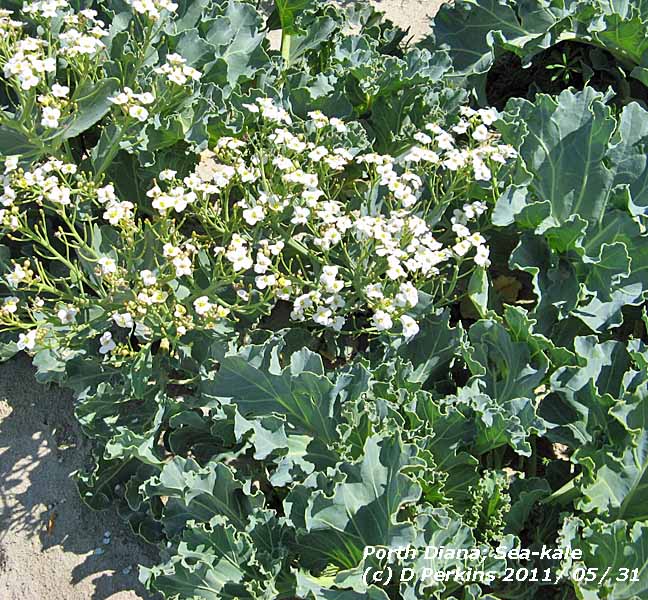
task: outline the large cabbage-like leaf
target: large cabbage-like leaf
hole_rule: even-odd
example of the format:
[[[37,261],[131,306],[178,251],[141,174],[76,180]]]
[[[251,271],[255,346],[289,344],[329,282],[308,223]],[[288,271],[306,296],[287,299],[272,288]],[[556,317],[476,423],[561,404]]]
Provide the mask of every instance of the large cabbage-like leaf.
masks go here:
[[[308,565],[325,567],[329,562],[349,570],[359,564],[365,547],[370,545],[403,546],[413,541],[415,534],[413,524],[399,519],[399,511],[405,504],[414,502],[420,497],[421,488],[406,474],[408,470],[422,466],[422,461],[416,457],[416,449],[413,445],[403,444],[398,434],[390,436],[375,435],[367,440],[363,455],[357,463],[343,463],[336,467],[341,479],[330,492],[316,488],[308,490],[306,497],[295,496],[295,500],[287,499],[291,509],[287,511],[293,521],[303,520],[304,530],[298,538]]]
[[[580,597],[595,600],[633,600],[645,597],[648,592],[648,529],[645,524],[639,523],[632,525],[622,520],[607,523],[597,520],[587,524],[574,517],[568,519],[563,527],[560,543],[564,548],[573,548],[582,550],[582,560],[578,561],[567,559],[563,562],[563,574],[567,577],[578,568],[590,569],[598,575],[591,581],[584,579],[573,583]]]
[[[493,222],[501,227],[516,223],[524,232],[510,260],[510,266],[531,273],[538,301],[536,312],[541,330],[549,331],[561,317],[572,315],[596,332],[621,325],[623,306],[640,304],[648,289],[646,237],[637,216],[641,211],[644,173],[641,168],[643,141],[641,129],[631,133],[632,124],[647,113],[634,104],[626,107],[617,121],[601,94],[587,87],[583,92],[564,91],[556,98],[540,94],[533,103],[525,100],[511,101],[502,124],[503,137],[518,148],[524,165],[519,174],[519,183],[501,196],[493,214]],[[633,188],[637,194],[637,202],[632,197]]]

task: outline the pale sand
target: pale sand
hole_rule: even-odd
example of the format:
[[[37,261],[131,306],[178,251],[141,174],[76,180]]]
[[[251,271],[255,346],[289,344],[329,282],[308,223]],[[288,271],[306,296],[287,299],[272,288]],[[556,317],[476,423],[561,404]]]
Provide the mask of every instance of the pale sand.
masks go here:
[[[124,576],[122,570],[139,562],[150,563],[155,554],[143,543],[139,543],[113,511],[93,512],[82,503],[70,474],[88,462],[89,448],[74,421],[71,396],[61,391],[36,385],[29,361],[23,356],[0,365],[0,600],[130,600],[149,597],[138,583],[136,569]],[[435,13],[440,3],[436,0],[378,0],[374,3],[401,27],[410,27],[410,35],[419,38],[429,30],[429,17]],[[103,535],[109,529],[112,543],[103,546]],[[52,513],[56,514],[51,534],[46,531]],[[103,548],[105,552],[99,556],[94,554],[95,548]]]

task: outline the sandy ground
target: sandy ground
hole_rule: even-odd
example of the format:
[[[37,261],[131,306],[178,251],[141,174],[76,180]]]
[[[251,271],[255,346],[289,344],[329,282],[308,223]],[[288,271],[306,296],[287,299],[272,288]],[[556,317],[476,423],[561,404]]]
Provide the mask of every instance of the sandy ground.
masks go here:
[[[397,25],[404,29],[409,28],[409,34],[417,39],[428,33],[430,26],[430,19],[437,11],[443,0],[376,0],[371,2],[382,11],[391,20]],[[355,3],[352,0],[341,3],[348,5]]]
[[[94,513],[81,502],[71,474],[84,465],[90,449],[74,421],[71,397],[64,392],[36,385],[28,358],[22,356],[0,365],[0,600],[131,600],[150,597],[137,581],[137,563],[151,564],[155,559],[155,552],[143,543],[139,543],[113,512]],[[375,0],[375,4],[394,22],[404,28],[409,27],[411,36],[419,38],[429,29],[429,20],[440,4],[439,0]],[[110,532],[110,544],[103,543],[105,532]]]
[[[72,411],[72,398],[64,391],[46,388],[35,383],[29,359],[24,355],[0,365],[0,600],[123,600],[148,597],[137,581],[137,562],[152,563],[155,556],[154,548],[138,542],[116,515],[108,511],[96,513],[82,503],[70,473],[84,466],[90,447],[76,425]],[[105,535],[110,532],[110,543],[104,543]]]

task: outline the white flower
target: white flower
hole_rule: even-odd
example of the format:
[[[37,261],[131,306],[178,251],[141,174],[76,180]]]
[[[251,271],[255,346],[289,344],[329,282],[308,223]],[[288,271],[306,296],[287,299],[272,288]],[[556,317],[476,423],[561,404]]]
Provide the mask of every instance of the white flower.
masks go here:
[[[450,170],[455,171],[459,169],[465,165],[465,158],[464,154],[460,151],[456,150],[452,150],[445,155],[445,160],[443,161],[443,165]]]
[[[321,306],[314,312],[312,318],[314,322],[320,325],[327,326],[331,324],[332,320],[332,312],[328,307]]]
[[[120,93],[113,97],[109,99],[110,102],[114,104],[119,106],[127,104],[130,100],[130,95],[126,92],[120,92]]]
[[[100,338],[100,346],[99,350],[100,354],[107,354],[111,352],[116,348],[116,344],[112,338],[112,334],[109,332],[105,332]]]
[[[422,144],[427,145],[431,143],[432,142],[432,138],[428,135],[422,132],[418,132],[413,136],[415,140]]]
[[[119,327],[129,329],[133,328],[134,322],[132,316],[129,312],[120,313],[116,312],[117,313],[113,313],[112,318],[115,324]]]
[[[245,246],[236,246],[231,244],[225,255],[227,259],[232,263],[232,267],[236,272],[250,269],[254,264],[252,259],[249,255]]]
[[[488,130],[486,126],[482,124],[476,127],[472,134],[473,138],[478,141],[484,141],[488,138],[489,134]]]
[[[272,164],[280,169],[280,170],[285,171],[294,168],[293,162],[289,158],[280,155],[272,159]]]
[[[455,133],[459,134],[463,134],[467,131],[470,124],[467,120],[463,119],[461,119],[456,125],[452,127],[452,129]]]
[[[191,259],[187,256],[176,256],[173,260],[173,264],[175,268],[176,276],[179,277],[186,275],[187,276],[192,276],[192,263]]]
[[[60,171],[64,174],[74,174],[76,173],[78,169],[76,165],[68,163],[61,166]]]
[[[402,315],[399,319],[401,323],[403,336],[407,339],[411,339],[419,333],[419,327],[416,321],[411,317],[407,315]]]
[[[42,112],[41,126],[48,128],[54,128],[58,127],[61,114],[61,112],[58,108],[50,107],[43,107]]]
[[[313,122],[314,126],[318,129],[325,127],[329,122],[328,117],[318,110],[308,112],[308,116]]]
[[[319,161],[328,154],[328,150],[322,146],[318,146],[310,152],[309,152],[308,156],[312,161],[317,162]]]
[[[207,296],[202,296],[195,299],[193,303],[194,309],[197,314],[203,316],[209,312],[213,308],[212,304]]]
[[[433,134],[438,135],[444,133],[444,131],[438,124],[434,123],[427,123],[425,127],[427,130],[432,132]]]
[[[243,218],[249,226],[253,226],[265,218],[265,212],[262,206],[257,205],[243,210]]]
[[[310,208],[314,208],[317,204],[318,200],[323,194],[322,190],[316,189],[309,189],[302,192],[301,196],[306,203]]]
[[[140,272],[140,276],[144,285],[148,287],[156,284],[157,280],[156,276],[149,270],[143,270]]]
[[[13,171],[17,168],[19,159],[19,155],[6,156],[4,165],[5,167],[4,172],[5,174]]]
[[[260,274],[264,274],[270,267],[272,263],[270,259],[260,251],[257,254],[256,263],[254,266],[254,271]]]
[[[146,121],[148,119],[149,113],[147,109],[142,106],[137,105],[133,105],[128,109],[128,113],[131,117],[136,119],[142,122]]]
[[[382,283],[376,283],[374,284],[370,284],[366,286],[364,291],[368,298],[376,299],[381,300],[384,296],[382,289]]]
[[[386,312],[382,310],[377,310],[372,318],[372,322],[375,328],[379,331],[388,330],[393,327],[393,322],[390,315]]]
[[[14,296],[10,296],[4,298],[2,309],[3,312],[12,314],[16,312],[18,307],[19,300],[20,299]]]
[[[26,333],[20,333],[19,338],[17,342],[17,348],[20,350],[31,350],[35,347],[37,331],[34,328]]]
[[[461,106],[460,108],[460,112],[462,116],[469,118],[475,115],[476,111],[473,109],[467,106]]]
[[[63,307],[58,310],[57,315],[58,318],[62,324],[69,324],[74,322],[78,311],[77,309],[71,306]]]
[[[132,210],[134,206],[131,202],[127,201],[121,202],[110,202],[106,208],[105,212],[103,214],[103,218],[113,225],[117,225],[122,221],[127,220],[132,217]]]
[[[446,132],[444,132],[436,136],[435,140],[440,149],[447,150],[452,150],[454,147],[454,140],[453,136]]]
[[[97,190],[97,198],[100,203],[105,203],[111,201],[116,201],[115,190],[113,184],[109,184]]]
[[[491,171],[482,160],[474,158],[473,163],[473,169],[474,175],[476,180],[488,181],[491,179],[492,175]]]
[[[101,275],[111,274],[116,272],[117,268],[116,262],[113,258],[107,257],[102,257],[97,261],[99,265]]]
[[[395,302],[398,307],[407,307],[411,308],[417,305],[418,301],[418,292],[415,286],[409,282],[400,283],[399,292],[395,297]]]
[[[14,270],[6,276],[6,281],[10,287],[15,288],[23,281],[27,278],[27,273],[23,267],[17,264],[14,265]]]
[[[177,171],[170,169],[165,169],[159,173],[159,178],[161,181],[165,181],[172,180],[175,176],[177,173]]]
[[[337,132],[344,133],[348,131],[347,127],[342,120],[338,118],[333,117],[329,119],[329,123]]]
[[[468,240],[476,247],[483,245],[487,242],[480,232],[476,232],[474,233],[468,237]]]
[[[492,108],[486,109],[479,109],[477,112],[485,126],[490,126],[498,118],[498,114],[496,110]]]
[[[424,152],[425,149],[421,148],[418,146],[413,146],[404,157],[403,160],[409,162],[413,162],[417,163],[423,160]]]
[[[476,264],[482,267],[487,267],[490,265],[489,254],[489,247],[481,245],[476,248],[476,254],[474,260]]]
[[[345,321],[344,317],[338,315],[333,318],[331,323],[329,325],[332,329],[338,332],[341,331],[345,323]]]
[[[263,290],[276,284],[276,276],[273,274],[266,274],[255,277],[255,285],[259,290]]]
[[[464,239],[454,245],[452,249],[458,256],[462,257],[471,249],[472,245],[467,239]]]
[[[163,245],[163,255],[167,258],[172,258],[177,256],[181,253],[181,249],[168,242]]]
[[[477,216],[479,216],[485,212],[486,212],[487,208],[488,208],[486,204],[480,201],[476,201],[472,203],[471,207]],[[464,211],[466,206],[467,205],[464,205]]]
[[[44,193],[47,199],[53,202],[66,206],[71,203],[70,194],[70,189],[66,187],[53,186]]]
[[[296,224],[306,224],[311,211],[305,207],[296,206],[294,209],[294,215],[292,219],[291,218],[291,223]]]
[[[470,230],[464,225],[458,222],[452,225],[452,231],[456,233],[459,238],[466,238],[470,236]]]
[[[51,89],[54,96],[58,98],[67,98],[68,94],[69,94],[70,88],[66,86],[63,86],[57,83],[53,84]]]
[[[303,294],[295,299],[294,304],[294,309],[301,312],[313,306],[313,300],[309,294]]]

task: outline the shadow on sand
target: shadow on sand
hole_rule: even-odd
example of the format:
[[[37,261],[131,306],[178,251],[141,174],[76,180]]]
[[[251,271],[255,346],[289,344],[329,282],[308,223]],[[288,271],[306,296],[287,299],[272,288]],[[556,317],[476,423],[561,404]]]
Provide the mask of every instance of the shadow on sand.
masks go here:
[[[28,357],[21,355],[0,366],[0,598],[8,600],[90,600],[152,598],[137,581],[137,563],[151,565],[155,562],[156,550],[135,538],[126,525],[112,511],[94,512],[82,503],[71,473],[85,465],[90,453],[90,446],[75,422],[72,397],[65,391],[36,384]],[[110,531],[110,544],[104,544],[104,534]]]

